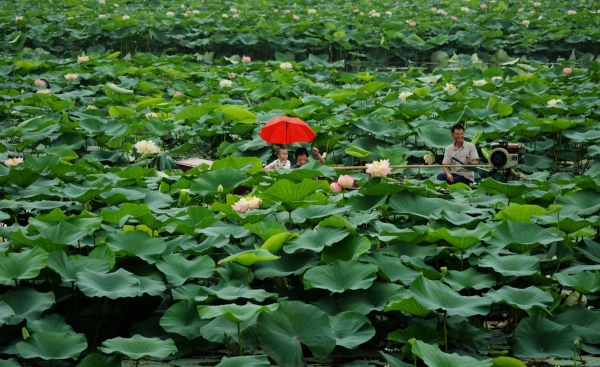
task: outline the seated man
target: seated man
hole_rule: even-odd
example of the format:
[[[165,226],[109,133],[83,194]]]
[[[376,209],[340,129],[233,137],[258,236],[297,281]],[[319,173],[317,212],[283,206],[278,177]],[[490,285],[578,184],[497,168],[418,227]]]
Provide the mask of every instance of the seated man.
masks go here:
[[[464,140],[465,127],[460,124],[456,124],[451,127],[451,135],[454,140],[454,143],[448,146],[445,150],[444,158],[442,164],[445,165],[468,164],[477,165],[479,159],[476,147],[471,143]],[[474,172],[462,167],[452,167],[450,171],[447,166],[442,168],[444,172],[439,174],[437,177],[438,180],[444,180],[451,184],[461,182],[468,185],[474,183]]]
[[[307,163],[308,155],[308,151],[305,147],[301,147],[296,149],[295,153],[295,157],[297,162],[296,164],[291,167],[293,168],[299,168],[305,164]],[[315,147],[313,147],[312,150],[313,154],[321,164],[325,164],[325,161],[323,157],[319,154],[319,150]]]
[[[282,147],[278,147],[276,151],[276,153],[277,159],[267,165],[263,168],[263,171],[267,171],[275,169],[287,168],[289,169],[291,165],[290,161],[288,159],[288,152],[286,148]]]

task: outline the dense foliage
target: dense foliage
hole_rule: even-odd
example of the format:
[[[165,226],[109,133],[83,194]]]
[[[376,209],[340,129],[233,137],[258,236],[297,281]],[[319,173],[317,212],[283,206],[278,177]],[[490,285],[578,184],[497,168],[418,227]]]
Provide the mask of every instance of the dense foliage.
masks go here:
[[[0,362],[13,367],[22,363],[60,360],[81,366],[119,366],[123,355],[135,360],[178,358],[210,354],[222,366],[385,363],[396,365],[460,366],[520,365],[516,359],[562,359],[554,363],[594,362],[600,342],[599,304],[600,150],[600,63],[595,61],[599,15],[585,3],[447,2],[422,1],[415,5],[341,2],[274,5],[269,2],[120,2],[55,0],[47,2],[3,4],[0,68],[0,184]],[[347,171],[335,168],[388,159],[392,165],[422,164],[427,156],[439,163],[454,123],[464,123],[468,140],[477,141],[484,156],[491,143],[501,139],[526,145],[526,163],[517,167],[521,177],[505,184],[486,177],[476,186],[448,185],[434,179],[440,168],[395,168],[388,177],[372,177],[363,170]],[[262,172],[262,164],[272,158],[273,148],[256,135],[266,121],[282,114],[306,120],[318,135],[313,144],[326,154],[327,166],[312,162],[300,169]],[[215,161],[183,172],[174,161],[192,156]],[[341,193],[334,193],[328,183],[348,173],[340,182]],[[377,71],[379,65],[409,65]],[[410,61],[432,61],[431,69]]]

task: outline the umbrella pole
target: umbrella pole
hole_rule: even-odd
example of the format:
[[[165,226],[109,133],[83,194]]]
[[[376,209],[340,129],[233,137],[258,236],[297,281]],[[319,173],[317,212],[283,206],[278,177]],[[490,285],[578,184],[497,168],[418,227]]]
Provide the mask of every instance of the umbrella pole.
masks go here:
[[[393,169],[400,168],[404,169],[409,168],[436,168],[449,167],[447,168],[456,167],[463,167],[468,168],[472,167],[487,168],[491,168],[493,165],[462,165],[458,164],[454,165],[443,165],[437,164],[435,165],[392,165],[389,167]],[[330,168],[337,170],[355,170],[366,169],[366,166],[330,166]]]

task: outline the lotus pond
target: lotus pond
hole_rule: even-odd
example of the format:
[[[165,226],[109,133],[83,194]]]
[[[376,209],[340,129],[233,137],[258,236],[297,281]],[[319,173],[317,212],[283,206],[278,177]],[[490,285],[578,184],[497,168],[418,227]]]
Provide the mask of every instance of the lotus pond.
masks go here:
[[[0,366],[270,366],[481,366],[600,365],[600,300],[600,125],[599,9],[591,2],[466,1],[452,2],[422,0],[409,4],[374,1],[289,2],[177,1],[28,1],[2,2],[0,72],[0,238]],[[425,160],[441,163],[444,148],[452,142],[448,129],[455,123],[465,124],[467,139],[479,145],[483,162],[492,142],[503,140],[526,145],[525,163],[515,167],[519,174],[506,183],[483,177],[475,186],[449,185],[434,179],[441,169],[425,167]],[[281,114],[302,118],[318,135],[311,144],[327,155],[325,166],[313,161],[299,169],[262,172],[263,163],[272,160],[274,148],[256,135],[264,123]],[[340,166],[361,166],[384,159],[399,167],[380,177]],[[214,161],[183,172],[175,161],[192,157]],[[331,191],[330,183],[347,174],[354,182],[337,194]]]

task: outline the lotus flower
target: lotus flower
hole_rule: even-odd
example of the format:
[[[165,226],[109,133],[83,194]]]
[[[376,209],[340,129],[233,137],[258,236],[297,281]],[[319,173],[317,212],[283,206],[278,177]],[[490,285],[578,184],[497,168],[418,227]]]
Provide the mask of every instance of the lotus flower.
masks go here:
[[[17,157],[19,158],[11,158],[4,161],[5,166],[8,167],[13,167],[23,163],[24,159],[21,157]]]
[[[503,78],[500,76],[493,76],[491,79],[492,82],[498,81],[498,80],[502,81]]]
[[[407,91],[400,93],[398,98],[402,100],[402,101],[406,101],[407,98],[413,95],[413,92]]]
[[[453,85],[449,83],[446,83],[446,85],[443,89],[447,92],[452,92],[457,90],[457,88]]]
[[[43,87],[46,86],[46,82],[45,81],[40,79],[36,79],[34,82],[35,85],[39,87]]]
[[[547,102],[548,107],[553,108],[557,107],[558,103],[562,103],[564,102],[560,99],[552,99]]]
[[[43,89],[36,91],[36,94],[52,94],[51,90],[47,89]]]
[[[22,16],[16,16],[15,19],[15,21],[23,21],[24,19],[24,17]]]
[[[98,17],[99,19],[103,19],[107,17],[106,16],[105,14],[99,14]]]
[[[574,10],[568,10],[567,13],[569,15],[574,15],[578,13]]]
[[[160,152],[160,147],[157,146],[154,142],[154,141],[149,140],[145,140],[143,141],[138,141],[138,142],[134,144],[134,148],[136,148],[137,153],[142,154],[155,154]]]
[[[488,6],[484,3],[480,4],[480,6],[481,9],[486,9],[487,7]]]
[[[89,61],[89,57],[84,54],[82,56],[78,56],[78,63],[82,63],[87,62]],[[126,16],[122,17],[125,18],[125,17]]]
[[[123,17],[122,15],[122,20],[125,20],[123,21],[128,20],[130,19],[130,16],[128,15],[124,15]]]
[[[233,82],[230,80],[222,79],[224,80],[220,80],[219,84],[221,88],[229,88],[233,86]]]
[[[428,152],[423,158],[426,164],[430,165],[433,164],[434,160],[433,154],[430,152]]]
[[[295,20],[299,20],[301,18],[297,15],[293,15],[293,19]]]
[[[410,23],[409,21],[409,26],[414,27],[418,24],[417,23],[413,21],[411,21]]]
[[[353,186],[354,184],[355,179],[351,176],[347,175],[340,175],[337,181],[338,185],[342,188],[349,188]]]
[[[340,193],[343,189],[338,183],[334,182],[330,184],[330,188],[332,192],[336,194]]]
[[[250,197],[243,198],[238,201],[232,205],[231,206],[232,209],[237,212],[241,214],[248,212],[249,210],[256,209],[261,205],[262,201],[260,198],[253,196],[248,196]]]
[[[147,118],[156,118],[158,117],[157,113],[153,112],[148,112],[150,113],[146,113],[145,116]]]
[[[534,2],[533,5],[535,7],[540,7],[541,6],[541,2]]]
[[[517,12],[518,11],[520,13],[524,12],[524,8],[518,8]]]
[[[78,79],[78,74],[74,73],[69,73],[65,75],[64,78],[69,81],[74,81]]]
[[[175,13],[171,11],[170,11],[166,13],[166,16],[169,17],[174,17],[175,15]]]
[[[293,65],[289,62],[284,62],[280,64],[280,69],[283,70],[289,70],[293,69]]]
[[[522,23],[525,27],[528,27],[530,25],[530,21],[528,20],[523,20]]]
[[[317,10],[315,9],[308,9],[308,14],[316,14],[317,12]]]
[[[566,75],[568,75],[572,73],[573,72],[572,68],[566,67],[563,69],[563,73]]]
[[[487,82],[485,79],[479,79],[481,80],[476,80],[472,83],[476,86],[483,86],[488,83]]]
[[[366,173],[368,173],[372,175],[370,176],[377,177],[381,177],[386,176],[391,172],[390,163],[388,159],[384,159],[379,161],[375,161],[371,164],[366,164],[367,170],[366,168]]]
[[[251,58],[248,56],[243,56],[241,60],[243,63],[247,63],[251,62]]]
[[[235,19],[237,19],[239,16],[239,14],[236,13],[231,16]]]

